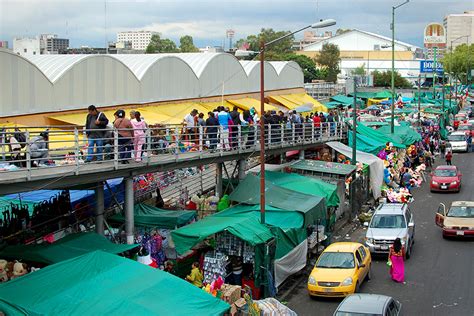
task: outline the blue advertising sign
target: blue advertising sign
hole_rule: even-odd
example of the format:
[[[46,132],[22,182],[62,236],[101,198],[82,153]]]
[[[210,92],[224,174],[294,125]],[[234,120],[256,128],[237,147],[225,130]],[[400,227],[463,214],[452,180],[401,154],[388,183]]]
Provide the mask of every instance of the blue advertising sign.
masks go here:
[[[421,60],[420,63],[420,73],[433,73],[434,63],[434,61],[432,60]],[[443,67],[441,63],[440,62],[436,62],[436,72],[442,74],[443,72]]]

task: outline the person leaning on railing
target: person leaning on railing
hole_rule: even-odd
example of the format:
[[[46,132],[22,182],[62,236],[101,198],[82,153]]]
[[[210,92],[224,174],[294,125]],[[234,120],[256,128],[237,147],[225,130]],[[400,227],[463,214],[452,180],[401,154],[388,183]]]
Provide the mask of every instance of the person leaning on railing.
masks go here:
[[[85,162],[92,162],[94,155],[94,145],[96,148],[96,152],[95,156],[97,161],[101,161],[103,157],[102,156],[104,141],[105,130],[109,121],[105,115],[105,114],[97,110],[97,108],[93,105],[89,105],[88,110],[89,114],[87,115],[85,127],[88,140],[88,153]]]
[[[48,132],[42,132],[39,136],[35,137],[31,140],[29,148],[30,150],[30,155],[32,162],[32,166],[38,166],[39,164],[43,164],[47,162],[49,154],[48,144],[49,136]]]
[[[114,114],[115,119],[114,123],[114,127],[117,131],[118,137],[118,147],[119,157],[120,163],[125,164],[129,163],[128,159],[131,159],[132,144],[133,136],[133,127],[130,120],[126,118],[126,114],[124,110],[117,110]]]

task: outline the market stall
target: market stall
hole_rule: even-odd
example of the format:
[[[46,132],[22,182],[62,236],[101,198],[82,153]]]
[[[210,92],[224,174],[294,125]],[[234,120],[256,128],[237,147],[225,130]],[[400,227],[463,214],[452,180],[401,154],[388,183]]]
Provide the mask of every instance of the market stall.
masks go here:
[[[9,315],[111,315],[120,310],[120,314],[133,315],[155,314],[160,315],[222,315],[229,311],[230,306],[222,300],[215,298],[187,282],[168,273],[154,269],[128,259],[100,251],[95,251],[50,266],[17,279],[11,282],[0,284],[0,310]]]
[[[119,254],[137,247],[138,245],[115,244],[111,242],[103,236],[92,232],[79,233],[71,234],[51,244],[46,242],[39,244],[21,245],[7,246],[0,250],[0,258],[20,260],[37,263],[48,264],[52,264],[56,263],[98,250],[114,254]]]

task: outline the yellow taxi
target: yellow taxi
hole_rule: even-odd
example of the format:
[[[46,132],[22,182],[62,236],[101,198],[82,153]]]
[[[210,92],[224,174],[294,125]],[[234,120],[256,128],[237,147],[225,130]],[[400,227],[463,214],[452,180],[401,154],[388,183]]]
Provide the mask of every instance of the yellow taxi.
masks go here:
[[[449,210],[446,210],[446,206],[441,202],[435,218],[436,225],[443,228],[442,234],[444,238],[450,237],[469,238],[474,238],[474,201],[453,201]]]
[[[340,242],[332,244],[325,249],[318,259],[308,279],[307,288],[310,296],[339,297],[343,297],[358,292],[360,286],[363,281],[371,278],[371,255],[369,249],[360,243],[352,242]]]

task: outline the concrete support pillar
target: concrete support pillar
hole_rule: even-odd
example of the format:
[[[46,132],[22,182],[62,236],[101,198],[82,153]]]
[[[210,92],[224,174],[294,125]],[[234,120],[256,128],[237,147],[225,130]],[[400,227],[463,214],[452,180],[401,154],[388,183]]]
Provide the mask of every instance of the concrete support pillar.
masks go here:
[[[124,208],[125,218],[125,228],[126,238],[127,244],[134,244],[134,201],[133,180],[132,176],[124,178],[125,196]]]
[[[95,232],[101,235],[104,235],[104,186],[103,182],[98,182],[95,188],[95,198],[96,202],[95,217]]]
[[[305,158],[305,151],[304,150],[300,150],[299,153],[299,158],[300,160],[304,160]]]
[[[238,160],[238,177],[239,181],[240,181],[244,180],[246,176],[245,172],[246,166],[246,160],[244,159],[240,159],[242,160]]]
[[[219,198],[222,197],[223,193],[223,184],[222,180],[223,176],[223,168],[222,164],[224,163],[216,163],[216,191],[215,189],[216,194]]]

